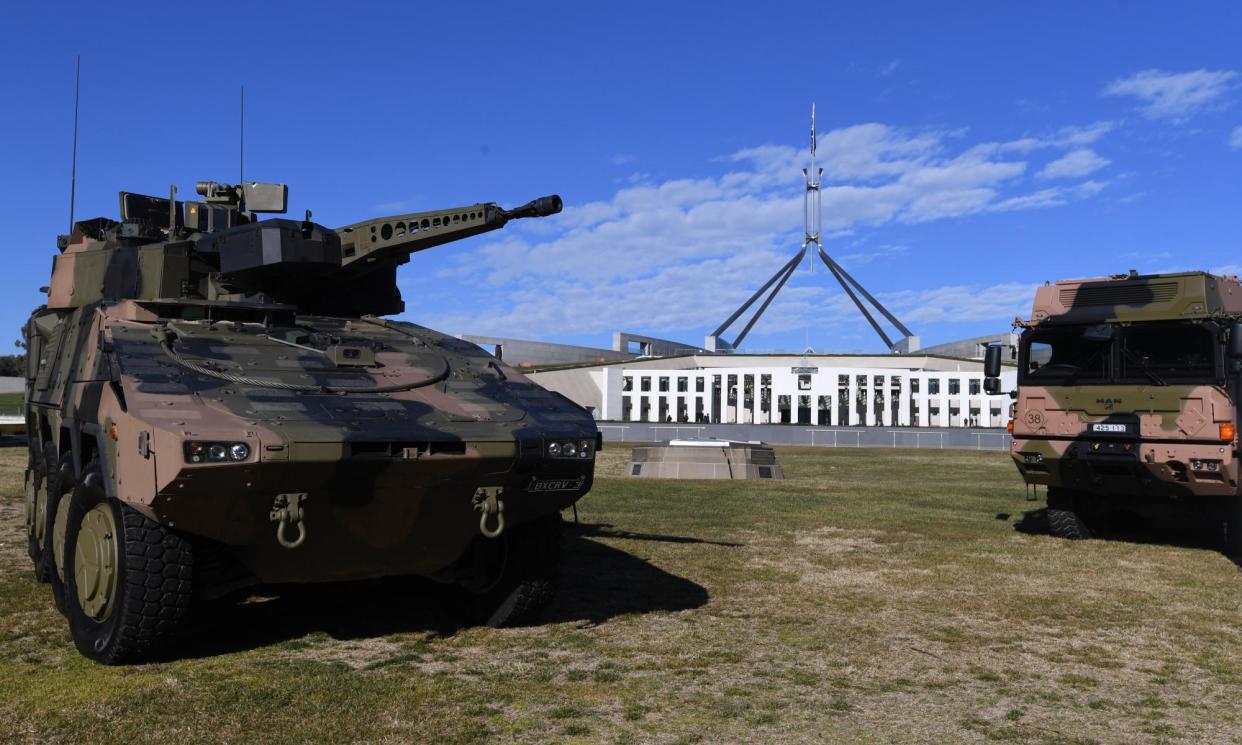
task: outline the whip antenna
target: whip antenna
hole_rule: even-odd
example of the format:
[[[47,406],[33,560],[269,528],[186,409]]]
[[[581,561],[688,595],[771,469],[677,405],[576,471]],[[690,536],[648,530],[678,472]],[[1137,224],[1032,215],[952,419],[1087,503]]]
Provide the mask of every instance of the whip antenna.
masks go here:
[[[239,184],[244,184],[244,84],[240,88],[239,113]]]
[[[71,183],[69,233],[72,234],[74,222],[76,185],[76,155],[78,132],[79,99],[80,91],[80,56],[78,54],[75,65],[75,87],[73,132],[71,166]]]

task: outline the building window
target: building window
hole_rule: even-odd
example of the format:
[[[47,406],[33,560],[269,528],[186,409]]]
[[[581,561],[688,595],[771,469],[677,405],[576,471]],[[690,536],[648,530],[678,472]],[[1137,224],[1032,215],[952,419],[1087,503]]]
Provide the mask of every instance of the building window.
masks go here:
[[[884,387],[885,378],[881,375],[877,375],[873,377],[873,387],[880,388]]]
[[[640,378],[640,388],[642,392],[650,392],[651,388],[651,378],[645,376]]]
[[[910,381],[911,390],[910,388],[911,393],[917,394],[920,390],[920,380],[916,378],[912,378]]]
[[[811,390],[811,374],[798,374],[798,390]]]
[[[622,382],[622,391],[627,392],[632,391],[633,381],[632,376],[624,376]]]
[[[701,377],[697,377],[695,380],[695,391],[698,393],[703,393],[705,389],[705,378]]]
[[[669,392],[669,378],[666,376],[661,376],[659,379],[659,392]]]
[[[677,382],[677,392],[682,393],[688,392],[688,382],[689,382],[687,377],[678,377]]]
[[[940,392],[940,380],[935,378],[928,380],[928,395],[938,395]]]
[[[847,388],[849,385],[849,375],[838,375],[838,388]]]
[[[968,381],[968,390],[970,395],[978,395],[980,392],[980,381],[977,379],[972,379]]]
[[[948,395],[956,395],[960,394],[960,380],[955,378],[951,378],[948,382]]]

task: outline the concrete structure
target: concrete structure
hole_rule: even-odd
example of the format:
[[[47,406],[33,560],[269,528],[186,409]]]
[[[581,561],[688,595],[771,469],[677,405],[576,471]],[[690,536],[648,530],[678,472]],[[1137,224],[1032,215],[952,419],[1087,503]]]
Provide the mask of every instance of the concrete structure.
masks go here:
[[[1001,357],[1006,360],[1016,360],[1019,335],[1013,332],[1003,333],[949,342],[928,347],[921,350],[924,354],[930,354],[983,360],[987,345],[998,344],[1005,346],[1009,350]]]
[[[613,350],[619,352],[630,352],[642,357],[683,355],[689,353],[701,353],[707,350],[685,343],[618,331],[613,333]]]
[[[589,409],[600,420],[622,422],[757,424],[796,424],[837,427],[859,426],[876,427],[1001,427],[1007,424],[1009,397],[984,395],[981,361],[918,354],[910,355],[694,355],[618,363],[532,373],[532,379]],[[1016,387],[1016,370],[1002,373],[1002,391]]]
[[[551,365],[616,361],[634,359],[639,355],[625,352],[589,347],[546,342],[476,335],[461,335],[460,338],[480,346],[493,355],[518,368],[539,365]]]
[[[725,440],[673,440],[664,445],[633,448],[627,475],[632,477],[674,479],[784,479],[783,472],[772,449],[757,442],[741,442]]]

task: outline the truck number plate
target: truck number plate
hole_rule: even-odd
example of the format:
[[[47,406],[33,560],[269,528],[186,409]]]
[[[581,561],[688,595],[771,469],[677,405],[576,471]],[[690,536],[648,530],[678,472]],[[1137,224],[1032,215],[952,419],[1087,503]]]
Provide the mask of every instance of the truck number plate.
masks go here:
[[[1091,430],[1094,432],[1121,433],[1125,433],[1128,427],[1124,424],[1100,423],[1091,424]]]

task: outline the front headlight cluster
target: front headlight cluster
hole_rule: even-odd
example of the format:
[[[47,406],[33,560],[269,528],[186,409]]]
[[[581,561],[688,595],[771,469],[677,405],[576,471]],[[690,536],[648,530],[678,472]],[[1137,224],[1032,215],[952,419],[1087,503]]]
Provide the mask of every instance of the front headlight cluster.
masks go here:
[[[554,458],[569,459],[591,459],[595,450],[593,441],[585,439],[580,440],[562,440],[550,441],[547,445],[547,455]]]
[[[248,460],[250,453],[250,447],[244,442],[218,442],[186,441],[184,445],[185,462],[190,463],[217,463],[238,462]]]

